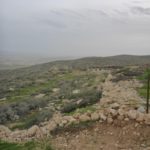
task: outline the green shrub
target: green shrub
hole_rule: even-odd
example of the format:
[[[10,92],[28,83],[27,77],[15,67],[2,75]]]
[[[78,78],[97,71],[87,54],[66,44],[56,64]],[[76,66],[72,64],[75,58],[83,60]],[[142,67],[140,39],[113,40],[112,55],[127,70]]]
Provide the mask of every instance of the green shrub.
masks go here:
[[[94,90],[85,93],[87,94],[86,96],[84,92],[84,94],[82,93],[83,94],[82,97],[79,98],[83,99],[79,102],[77,102],[79,100],[76,100],[76,102],[71,102],[71,103],[64,105],[62,109],[61,110],[62,113],[69,113],[77,109],[78,108],[82,108],[87,106],[92,105],[96,103],[100,100],[102,93],[97,91],[92,91]]]
[[[78,105],[74,102],[72,103],[66,104],[61,110],[62,113],[68,113],[73,111],[78,108]]]
[[[52,119],[53,113],[52,111],[47,109],[48,110],[44,110],[40,112],[36,113],[28,119],[29,120],[25,123],[24,127],[27,128],[31,127],[33,125],[37,125],[42,122],[50,119],[51,117]]]

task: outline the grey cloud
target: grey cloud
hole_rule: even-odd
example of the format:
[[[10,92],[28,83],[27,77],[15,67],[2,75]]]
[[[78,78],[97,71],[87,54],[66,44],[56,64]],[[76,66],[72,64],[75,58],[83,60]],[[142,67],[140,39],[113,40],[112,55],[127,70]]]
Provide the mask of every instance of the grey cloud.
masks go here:
[[[53,10],[50,10],[50,14],[52,14],[58,17],[58,16],[63,17],[67,17],[80,18],[84,18],[85,17],[80,11],[76,11],[69,9],[57,9]]]
[[[107,12],[106,14],[105,11],[101,10],[89,9],[86,10],[90,13],[96,14],[102,16],[108,16]]]
[[[131,10],[132,13],[136,14],[140,15],[138,14],[144,15],[142,14],[146,15],[150,15],[150,8],[138,7],[140,6],[136,7],[132,7]]]
[[[136,1],[132,1],[132,3],[137,4],[141,4],[142,2],[143,1],[139,1],[135,0]]]
[[[125,16],[125,17],[129,16],[129,13],[125,11],[121,11],[117,9],[114,9],[114,12],[119,15],[121,16]]]
[[[58,16],[62,16],[63,14],[63,13],[57,10],[50,10],[50,13]]]
[[[3,14],[0,14],[0,20],[2,24],[0,22],[0,51],[11,53],[23,53],[48,56],[61,56],[72,55],[76,56],[95,55],[109,55],[121,53],[130,53],[141,54],[145,53],[149,54],[150,44],[150,32],[149,28],[150,24],[150,19],[145,18],[142,14],[149,15],[150,11],[148,7],[150,7],[145,0],[122,0],[118,1],[114,0],[109,1],[99,0],[88,1],[89,3],[85,0],[47,0],[44,2],[40,0],[12,0],[14,1],[6,0],[0,0],[0,11],[3,9],[1,1],[3,1],[4,9]],[[132,3],[132,1],[141,1],[141,3]],[[133,15],[137,13],[137,16]]]
[[[42,21],[44,23],[52,27],[57,28],[67,28],[67,26],[63,23],[56,21],[55,21],[48,19],[46,21],[46,19]]]

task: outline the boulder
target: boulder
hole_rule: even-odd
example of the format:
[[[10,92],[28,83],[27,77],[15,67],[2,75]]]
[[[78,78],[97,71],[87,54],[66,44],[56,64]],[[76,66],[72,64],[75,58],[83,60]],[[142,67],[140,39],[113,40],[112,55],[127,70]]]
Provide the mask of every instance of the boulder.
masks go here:
[[[143,122],[145,117],[145,114],[141,113],[142,112],[137,112],[136,121],[139,122]]]
[[[44,97],[46,95],[41,93],[37,95],[36,94],[35,98],[39,99]]]
[[[110,117],[107,118],[107,123],[110,124],[114,123],[113,122],[113,119]]]
[[[118,113],[117,110],[110,108],[107,110],[110,115],[111,113],[112,118],[113,117],[117,116]]]
[[[99,114],[101,120],[106,121],[107,117],[102,113]]]
[[[36,125],[32,126],[32,127],[28,129],[27,134],[29,137],[35,136],[38,131],[40,130],[38,126]]]
[[[63,118],[59,115],[54,115],[53,118],[53,120],[57,125],[61,123],[62,119]]]
[[[122,116],[126,115],[126,113],[124,109],[118,109],[118,114]]]
[[[113,105],[112,103],[110,107],[113,109],[119,109],[120,105],[117,103],[113,103]]]
[[[100,117],[98,113],[95,112],[91,114],[91,120],[95,121],[99,120]]]
[[[12,131],[7,127],[3,125],[0,125],[0,134],[1,132],[10,133]]]
[[[80,93],[80,90],[78,89],[72,91],[73,94],[77,94]]]
[[[137,118],[137,111],[135,110],[129,110],[128,115],[129,119],[133,119],[133,120]]]
[[[45,127],[49,132],[55,130],[57,126],[58,125],[54,122],[56,121],[51,120]]]
[[[91,119],[88,115],[84,114],[80,116],[79,115],[79,120],[82,122],[90,121]]]
[[[142,113],[145,113],[146,112],[144,107],[142,106],[141,106],[136,110]]]
[[[59,92],[60,90],[60,88],[54,88],[51,90],[55,93]]]
[[[150,125],[150,114],[145,114],[144,121],[145,119],[145,124]]]
[[[122,115],[120,115],[116,118],[121,121],[124,120],[124,116]]]

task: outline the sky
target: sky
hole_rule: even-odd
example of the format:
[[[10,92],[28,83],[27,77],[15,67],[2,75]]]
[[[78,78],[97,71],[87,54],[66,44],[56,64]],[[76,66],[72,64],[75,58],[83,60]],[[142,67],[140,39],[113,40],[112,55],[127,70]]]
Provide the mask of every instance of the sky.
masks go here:
[[[123,54],[144,55],[150,55],[150,0],[0,0],[0,55],[22,55],[42,57],[73,57],[96,56],[106,56]]]

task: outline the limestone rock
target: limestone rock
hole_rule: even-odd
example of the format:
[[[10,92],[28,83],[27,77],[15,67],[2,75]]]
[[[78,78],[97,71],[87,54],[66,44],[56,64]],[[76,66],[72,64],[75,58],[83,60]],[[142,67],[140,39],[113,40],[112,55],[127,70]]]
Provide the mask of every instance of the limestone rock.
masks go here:
[[[145,114],[145,119],[144,117],[145,121],[145,124],[150,125],[150,114]]]
[[[1,132],[10,133],[11,132],[9,128],[3,125],[0,125],[0,134]]]
[[[117,116],[118,113],[117,110],[111,108],[107,110],[109,114],[113,115],[111,116],[113,117]]]
[[[111,124],[112,122],[113,124],[113,119],[110,117],[107,118],[107,123]]]
[[[118,114],[122,116],[125,115],[126,115],[126,114],[125,110],[121,109],[119,109],[118,112]]]
[[[45,127],[48,131],[52,131],[56,129],[57,125],[53,120],[49,122]]]
[[[144,107],[142,106],[141,106],[136,110],[142,113],[145,113],[146,112]]]
[[[98,114],[100,115],[100,119],[104,121],[106,121],[107,117],[102,113]]]
[[[29,137],[31,137],[35,135],[37,131],[38,132],[40,130],[38,126],[36,125],[32,126],[32,127],[28,129],[27,133]]]
[[[92,113],[91,115],[91,119],[94,121],[100,120],[99,119],[100,117],[98,113],[94,112],[96,113]]]
[[[121,121],[124,120],[124,116],[122,115],[120,115],[116,118]]]
[[[88,115],[84,114],[80,116],[79,119],[82,123],[83,122],[90,121],[91,119]]]
[[[55,93],[59,92],[61,90],[58,88],[54,88],[51,90]]]
[[[72,91],[73,94],[77,94],[80,93],[80,90],[78,89]]]
[[[112,103],[110,107],[113,109],[119,109],[120,105],[117,103],[113,103],[113,105]]]
[[[144,121],[145,115],[142,113],[138,112],[136,117],[136,121],[140,122]]]
[[[128,116],[129,118],[134,120],[135,118],[136,120],[137,115],[137,111],[135,110],[131,110],[128,112]]]

